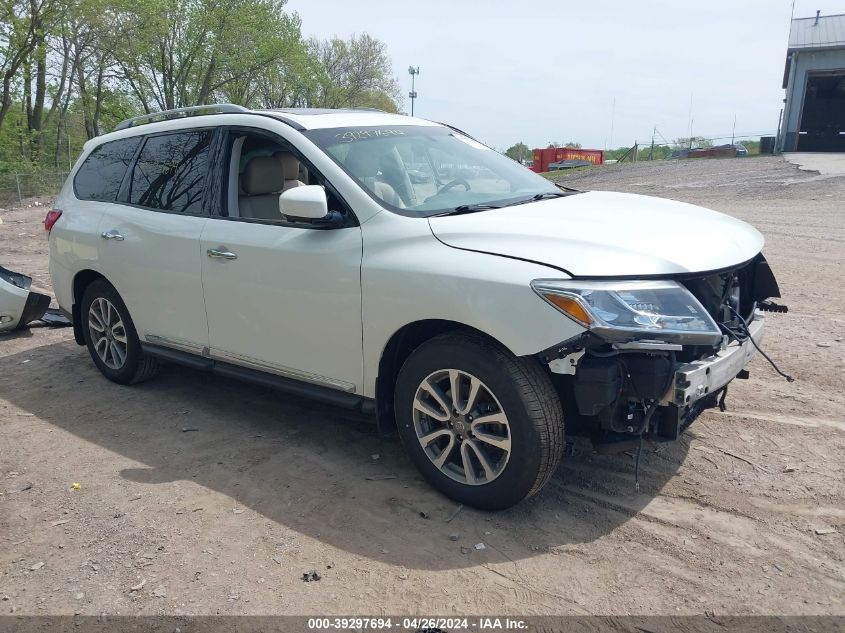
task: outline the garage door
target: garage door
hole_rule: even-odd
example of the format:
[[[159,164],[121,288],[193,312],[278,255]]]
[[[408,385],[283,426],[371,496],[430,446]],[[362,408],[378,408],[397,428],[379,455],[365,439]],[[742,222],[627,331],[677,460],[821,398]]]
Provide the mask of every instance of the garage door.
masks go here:
[[[812,152],[845,152],[845,70],[827,73],[813,73],[808,78],[804,99],[797,151]]]

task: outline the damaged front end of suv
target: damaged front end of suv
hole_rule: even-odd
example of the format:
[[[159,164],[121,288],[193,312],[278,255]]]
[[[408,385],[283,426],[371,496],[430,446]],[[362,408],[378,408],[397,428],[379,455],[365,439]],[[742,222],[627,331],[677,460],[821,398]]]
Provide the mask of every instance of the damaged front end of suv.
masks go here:
[[[781,296],[774,276],[762,253],[751,260],[726,270],[668,278],[609,281],[605,279],[535,280],[531,287],[548,303],[587,329],[582,335],[540,353],[540,360],[549,366],[562,400],[570,434],[589,436],[598,452],[616,452],[636,447],[642,440],[670,441],[678,438],[703,410],[723,405],[729,383],[735,378],[748,378],[746,366],[762,340],[763,311],[786,311],[785,307],[767,301]]]

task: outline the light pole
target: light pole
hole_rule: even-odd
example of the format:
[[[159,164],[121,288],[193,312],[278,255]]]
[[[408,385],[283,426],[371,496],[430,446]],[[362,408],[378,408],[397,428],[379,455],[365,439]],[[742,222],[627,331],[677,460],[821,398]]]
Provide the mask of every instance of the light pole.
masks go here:
[[[411,90],[409,93],[409,97],[411,101],[411,116],[415,115],[414,114],[414,101],[417,97],[417,93],[415,90],[415,76],[420,73],[420,68],[418,67],[409,66],[408,71],[411,76],[412,82]]]

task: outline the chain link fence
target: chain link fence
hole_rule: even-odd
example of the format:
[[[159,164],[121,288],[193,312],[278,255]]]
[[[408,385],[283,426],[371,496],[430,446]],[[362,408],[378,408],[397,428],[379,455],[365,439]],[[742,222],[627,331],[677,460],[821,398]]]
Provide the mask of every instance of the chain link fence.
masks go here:
[[[29,198],[41,196],[54,196],[58,194],[68,175],[68,171],[34,171],[26,173],[10,173],[0,174],[0,206],[7,207],[21,206]]]

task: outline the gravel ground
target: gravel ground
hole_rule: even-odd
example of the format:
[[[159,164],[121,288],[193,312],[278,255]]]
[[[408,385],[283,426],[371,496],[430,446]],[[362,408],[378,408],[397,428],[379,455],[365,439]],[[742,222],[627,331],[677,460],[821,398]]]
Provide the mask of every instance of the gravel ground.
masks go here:
[[[598,457],[579,442],[541,495],[505,512],[488,514],[457,506],[428,487],[408,462],[397,440],[377,438],[364,417],[174,366],[152,382],[126,389],[103,379],[67,329],[36,328],[0,338],[0,613],[35,614],[675,614],[845,614],[845,431],[843,262],[845,178],[825,178],[772,158],[643,163],[594,169],[561,177],[574,187],[625,191],[674,198],[715,208],[755,224],[767,237],[766,253],[780,282],[789,315],[770,315],[765,349],[798,381],[788,385],[758,356],[752,363],[750,380],[734,383],[725,413],[707,411],[676,444],[646,447],[640,492],[634,490],[632,456]],[[0,263],[49,285],[42,206],[0,212]],[[323,576],[319,582],[302,582],[309,569]]]

